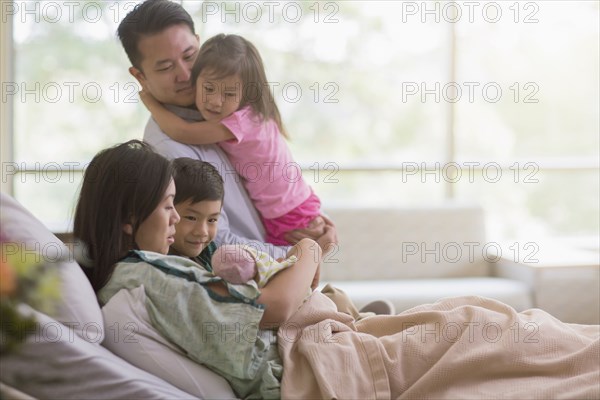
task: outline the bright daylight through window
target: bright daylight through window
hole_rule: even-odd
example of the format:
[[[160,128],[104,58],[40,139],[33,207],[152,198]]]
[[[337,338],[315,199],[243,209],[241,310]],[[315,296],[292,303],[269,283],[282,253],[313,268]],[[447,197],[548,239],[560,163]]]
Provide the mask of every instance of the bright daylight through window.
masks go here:
[[[595,1],[420,2],[404,1],[338,1],[213,2],[193,0],[181,2],[193,16],[202,41],[220,32],[242,34],[257,45],[264,59],[270,84],[291,137],[289,144],[307,179],[322,199],[325,209],[338,206],[371,207],[440,204],[448,201],[475,203],[483,205],[494,237],[511,238],[526,236],[592,237],[599,233],[599,3]],[[3,55],[13,48],[12,75],[2,82],[2,108],[13,111],[12,130],[1,132],[14,151],[2,160],[3,190],[8,190],[54,231],[68,231],[82,170],[97,151],[114,143],[141,137],[149,114],[138,99],[138,84],[127,70],[129,63],[115,36],[116,26],[136,1],[2,1]],[[12,27],[12,37],[4,33]]]

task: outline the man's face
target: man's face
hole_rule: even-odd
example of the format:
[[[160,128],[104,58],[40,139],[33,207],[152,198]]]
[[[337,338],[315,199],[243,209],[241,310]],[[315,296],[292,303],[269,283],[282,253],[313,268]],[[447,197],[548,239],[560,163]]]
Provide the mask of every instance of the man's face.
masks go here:
[[[192,258],[198,256],[207,245],[213,240],[216,235],[222,204],[220,200],[206,200],[194,203],[190,200],[186,200],[175,205],[176,210],[181,216],[181,221],[177,224],[172,247],[180,254]]]
[[[178,24],[170,27],[159,33],[143,37],[138,43],[138,49],[142,57],[141,70],[134,67],[129,68],[130,73],[137,79],[144,89],[151,93],[160,102],[184,107],[194,104],[195,92],[191,79],[191,69],[199,50],[199,37],[191,32],[188,26],[184,24]]]

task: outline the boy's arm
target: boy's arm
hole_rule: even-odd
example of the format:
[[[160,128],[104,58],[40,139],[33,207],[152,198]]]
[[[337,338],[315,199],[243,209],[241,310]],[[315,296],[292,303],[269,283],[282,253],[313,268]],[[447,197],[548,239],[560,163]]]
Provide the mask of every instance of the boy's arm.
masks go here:
[[[173,139],[186,144],[199,145],[211,144],[235,138],[229,129],[219,122],[199,121],[201,122],[188,122],[168,110],[148,92],[143,90],[139,93],[142,101],[162,130]]]
[[[215,240],[216,244],[219,246],[226,244],[245,244],[251,246],[257,250],[264,252],[268,254],[275,259],[280,258],[286,258],[286,255],[290,247],[286,246],[278,246],[259,240],[234,233],[230,228],[232,223],[229,219],[230,215],[226,213],[226,209],[221,209],[221,216],[219,219],[219,228]]]

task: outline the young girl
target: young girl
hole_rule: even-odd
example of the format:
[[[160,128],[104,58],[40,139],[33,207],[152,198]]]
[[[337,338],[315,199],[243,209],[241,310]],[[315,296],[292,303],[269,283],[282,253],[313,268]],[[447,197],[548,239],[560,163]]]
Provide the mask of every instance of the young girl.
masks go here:
[[[270,92],[262,60],[256,48],[248,41],[240,36],[220,34],[206,41],[200,50],[192,72],[192,81],[196,83],[196,105],[205,120],[201,122],[187,122],[170,112],[146,91],[140,93],[141,98],[163,131],[173,139],[184,143],[198,145],[217,143],[225,151],[238,174],[243,177],[245,186],[264,223],[266,231],[266,241],[278,245],[287,245],[284,235],[293,229],[306,228],[309,224],[324,233],[325,222],[320,215],[320,200],[302,178],[298,165],[294,162],[284,139],[287,135],[283,126],[278,108]]]

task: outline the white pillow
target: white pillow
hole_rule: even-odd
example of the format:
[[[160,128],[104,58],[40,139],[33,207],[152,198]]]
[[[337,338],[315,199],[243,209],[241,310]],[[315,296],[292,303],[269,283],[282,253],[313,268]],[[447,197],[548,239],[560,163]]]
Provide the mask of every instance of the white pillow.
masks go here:
[[[0,192],[0,229],[7,242],[6,251],[22,250],[28,252],[38,252],[41,256],[40,261],[45,261],[51,263],[52,267],[57,269],[61,284],[61,298],[56,311],[51,316],[71,329],[87,342],[98,344],[104,339],[102,314],[94,292],[87,278],[65,245],[54,235],[35,217],[12,197]]]
[[[45,399],[191,399],[193,396],[154,376],[125,362],[101,346],[91,344],[75,335],[63,325],[47,316],[29,309],[37,319],[36,329],[14,354],[4,355],[0,358],[0,381],[36,398]]]
[[[143,369],[181,389],[200,398],[223,399],[231,399],[236,397],[234,393],[226,380],[214,372],[188,358],[179,347],[165,339],[151,324],[151,320],[146,308],[146,297],[144,287],[140,287],[131,290],[123,289],[113,296],[102,309],[104,320],[106,325],[105,340],[102,344],[108,349],[130,363]]]

